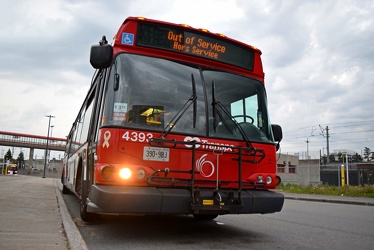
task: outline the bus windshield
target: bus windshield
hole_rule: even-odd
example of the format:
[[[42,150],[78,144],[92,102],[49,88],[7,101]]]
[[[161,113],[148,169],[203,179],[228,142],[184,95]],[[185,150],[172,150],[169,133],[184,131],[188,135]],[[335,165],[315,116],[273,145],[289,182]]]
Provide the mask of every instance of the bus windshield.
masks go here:
[[[266,142],[273,143],[274,141],[267,110],[265,89],[260,81],[220,70],[158,58],[124,53],[120,53],[116,57],[110,71],[108,83],[106,87],[104,108],[102,118],[102,126],[109,127],[120,127],[162,132],[168,127],[172,127],[171,133],[239,140],[243,140],[243,136],[252,141]],[[196,99],[191,102],[191,95],[196,95]]]

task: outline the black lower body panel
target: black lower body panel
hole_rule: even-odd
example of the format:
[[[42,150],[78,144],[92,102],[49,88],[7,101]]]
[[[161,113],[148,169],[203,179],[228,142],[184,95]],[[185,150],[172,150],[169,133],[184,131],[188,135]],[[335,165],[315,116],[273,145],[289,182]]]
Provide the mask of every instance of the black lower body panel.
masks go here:
[[[88,212],[99,213],[132,214],[191,214],[195,213],[224,214],[240,214],[263,213],[272,213],[281,211],[284,201],[284,196],[279,193],[271,191],[255,190],[242,190],[240,202],[230,202],[229,199],[238,199],[238,191],[228,191],[222,190],[218,192],[221,200],[218,206],[212,206],[203,204],[203,200],[214,200],[212,191],[204,191],[200,192],[199,201],[201,205],[194,206],[192,200],[191,191],[187,189],[147,187],[130,187],[108,186],[93,185],[90,190],[88,206]]]

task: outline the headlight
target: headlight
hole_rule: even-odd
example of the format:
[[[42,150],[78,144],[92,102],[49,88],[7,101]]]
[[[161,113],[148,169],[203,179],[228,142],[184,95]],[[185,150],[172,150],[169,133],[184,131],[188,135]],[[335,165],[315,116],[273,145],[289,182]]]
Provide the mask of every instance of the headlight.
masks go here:
[[[127,179],[131,178],[131,176],[132,174],[130,169],[128,168],[122,168],[119,173],[119,176],[123,179]]]
[[[264,183],[264,177],[260,175],[257,177],[257,182],[260,183]]]
[[[271,176],[267,176],[266,178],[266,182],[267,184],[271,184],[273,180]]]
[[[143,169],[139,169],[137,172],[136,177],[139,179],[143,179],[144,178],[146,174],[144,170]]]

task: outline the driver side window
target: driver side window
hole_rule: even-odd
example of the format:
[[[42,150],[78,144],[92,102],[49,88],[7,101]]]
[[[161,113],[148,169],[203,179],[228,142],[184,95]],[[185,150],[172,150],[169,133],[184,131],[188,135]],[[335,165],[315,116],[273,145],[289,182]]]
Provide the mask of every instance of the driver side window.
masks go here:
[[[235,118],[238,123],[246,122],[247,123],[252,123],[256,125],[258,124],[257,117],[258,119],[257,111],[258,113],[258,108],[257,95],[254,95],[234,102],[230,104],[231,114]]]

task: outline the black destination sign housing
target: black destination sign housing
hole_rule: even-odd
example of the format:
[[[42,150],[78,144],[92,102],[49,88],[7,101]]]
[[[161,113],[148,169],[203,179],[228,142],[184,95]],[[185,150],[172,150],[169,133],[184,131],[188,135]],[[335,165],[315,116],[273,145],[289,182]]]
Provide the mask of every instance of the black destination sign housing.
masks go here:
[[[254,57],[254,51],[252,48],[243,46],[213,35],[208,35],[202,32],[199,32],[188,29],[178,28],[171,26],[150,24],[139,22],[138,27],[136,45],[149,47],[171,51],[205,58],[233,65],[253,71]]]

